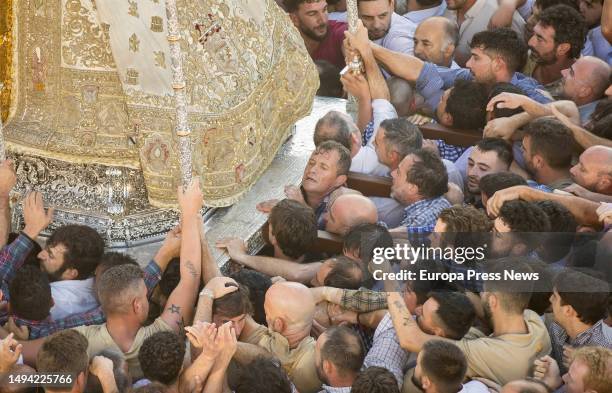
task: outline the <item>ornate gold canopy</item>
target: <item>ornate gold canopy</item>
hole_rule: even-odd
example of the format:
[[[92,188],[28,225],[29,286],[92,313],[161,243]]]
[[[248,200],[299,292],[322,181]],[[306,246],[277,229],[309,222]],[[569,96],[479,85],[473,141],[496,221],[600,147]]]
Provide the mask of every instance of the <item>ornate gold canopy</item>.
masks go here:
[[[5,0],[0,3],[0,83],[3,83],[4,89],[0,94],[0,120],[4,121],[8,118],[12,85],[11,74],[12,76],[12,11],[12,0]]]
[[[5,127],[6,146],[14,153],[81,166],[90,164],[124,168],[142,173],[149,202],[158,207],[174,206],[176,188],[180,181],[176,143],[172,133],[175,114],[172,90],[167,81],[170,60],[165,42],[167,31],[163,0],[20,0],[16,2],[2,0],[0,7],[0,76],[7,88],[0,97],[3,116],[12,113]],[[235,202],[262,174],[289,133],[292,125],[309,112],[318,84],[317,74],[298,33],[274,0],[179,0],[178,5],[187,89],[189,120],[192,130],[194,173],[200,176],[206,204],[210,206],[226,206]]]

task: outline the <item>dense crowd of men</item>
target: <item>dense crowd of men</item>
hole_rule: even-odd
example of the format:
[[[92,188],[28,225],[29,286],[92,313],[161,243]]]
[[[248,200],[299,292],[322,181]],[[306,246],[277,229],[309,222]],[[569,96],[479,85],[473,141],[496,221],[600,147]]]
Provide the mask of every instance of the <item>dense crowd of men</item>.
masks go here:
[[[316,123],[313,150],[299,185],[286,185],[286,199],[262,201],[255,208],[269,216],[265,234],[270,248],[251,256],[242,238],[227,238],[210,245],[201,220],[202,196],[198,180],[177,191],[182,220],[145,266],[124,253],[106,251],[103,237],[87,225],[65,225],[54,229],[42,249],[36,240],[53,222],[53,209],[46,207],[39,191],[23,197],[23,230],[11,234],[9,198],[17,179],[11,160],[0,164],[0,392],[35,392],[26,376],[62,373],[70,383],[45,386],[45,392],[92,392],[382,393],[407,392],[444,393],[612,393],[612,108],[612,1],[596,0],[357,0],[359,20],[356,32],[347,32],[346,0],[277,0],[300,33],[321,77],[320,95],[356,97],[356,116],[331,110]],[[473,147],[424,138],[422,129],[433,122],[457,133],[483,133]],[[372,196],[346,186],[355,173],[391,185],[387,196]],[[397,250],[401,246],[444,251],[411,258],[382,256],[379,250]],[[319,251],[320,230],[342,239],[340,256]],[[226,249],[232,261],[224,275],[211,257],[210,246]],[[356,58],[363,63],[359,73],[343,68]]]

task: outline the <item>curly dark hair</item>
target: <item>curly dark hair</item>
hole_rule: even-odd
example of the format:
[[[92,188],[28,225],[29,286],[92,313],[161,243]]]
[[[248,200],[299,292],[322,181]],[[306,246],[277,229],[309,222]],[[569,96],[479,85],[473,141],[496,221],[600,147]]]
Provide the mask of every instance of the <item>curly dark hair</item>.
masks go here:
[[[556,45],[567,43],[571,44],[570,57],[575,59],[579,57],[583,48],[588,28],[583,16],[575,9],[566,5],[556,5],[543,10],[538,19],[538,23],[545,27],[551,27],[555,30],[554,40]]]
[[[17,271],[15,276],[11,281],[9,286],[10,302],[11,311],[18,317],[34,321],[42,321],[48,317],[52,304],[51,288],[47,275],[42,272],[39,267],[25,265]]]
[[[509,28],[498,28],[491,30],[487,30],[479,32],[474,35],[470,44],[470,48],[479,48],[485,52],[490,58],[499,57],[503,59],[510,73],[520,71],[524,66],[527,60],[528,48],[524,41],[518,36],[516,32]]]
[[[499,217],[511,228],[512,232],[546,232],[550,231],[550,222],[548,217],[544,211],[534,203],[532,203],[520,200],[512,200],[504,203],[499,212]]]
[[[482,246],[487,239],[492,228],[493,224],[485,212],[472,206],[464,206],[456,205],[449,208],[442,210],[438,217],[446,226],[446,231],[442,233],[433,234],[440,237],[440,243],[442,247],[451,246],[455,248],[462,247],[476,248]]]
[[[534,233],[550,232],[550,220],[544,211],[534,203],[518,200],[512,200],[504,203],[499,212],[499,216],[505,224],[509,226],[514,235],[516,235],[520,242],[525,244],[529,251],[533,250],[541,243],[542,239]]]
[[[142,369],[144,377],[150,380],[169,385],[175,382],[182,367],[185,354],[185,348],[184,341],[174,332],[165,331],[163,332],[158,332],[147,338],[143,343],[138,356],[138,359]]]
[[[65,270],[71,268],[78,270],[77,280],[81,280],[86,279],[92,276],[104,252],[104,239],[93,228],[82,225],[66,225],[56,229],[50,237],[47,243],[47,247],[54,247],[58,245],[63,245],[66,249],[64,256],[64,264],[61,269]]]
[[[286,199],[281,201],[272,208],[269,218],[272,233],[276,239],[279,247],[284,254],[291,258],[298,259],[311,249],[317,238],[317,225],[314,211],[311,208],[293,200]]]
[[[504,92],[508,92],[525,96],[528,95],[519,87],[507,82],[498,82],[491,88],[487,102],[488,102],[496,96]],[[516,114],[524,112],[524,108],[520,107],[512,109],[506,108],[500,108],[498,102],[493,109],[493,116],[495,119],[503,117],[510,117]]]
[[[460,206],[458,205],[442,210],[439,217],[446,225],[446,230],[449,232],[461,233],[470,232],[489,232],[492,227],[492,223],[484,211],[471,206]]]
[[[419,194],[427,199],[440,197],[448,191],[448,174],[445,166],[440,157],[430,150],[422,149],[411,153],[419,159],[414,162],[407,174],[407,181],[417,186],[419,190]]]
[[[475,130],[483,128],[486,123],[486,110],[488,94],[485,86],[479,82],[457,79],[447,99],[446,110],[452,117],[453,121],[453,127],[466,130]]]

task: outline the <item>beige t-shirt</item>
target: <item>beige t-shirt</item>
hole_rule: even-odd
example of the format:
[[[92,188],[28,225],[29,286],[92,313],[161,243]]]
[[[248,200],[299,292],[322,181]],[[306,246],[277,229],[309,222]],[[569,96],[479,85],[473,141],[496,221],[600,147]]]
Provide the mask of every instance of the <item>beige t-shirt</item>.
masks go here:
[[[260,346],[278,357],[284,369],[295,386],[300,393],[316,393],[321,390],[322,384],[317,375],[315,361],[315,339],[309,336],[303,339],[296,348],[290,349],[287,339],[278,333],[272,332],[265,327],[261,325],[247,337],[241,337],[241,341]]]
[[[531,374],[533,363],[536,358],[550,354],[551,350],[551,341],[547,330],[539,315],[530,310],[526,310],[523,315],[529,332],[525,334],[507,334],[494,337],[481,335],[481,337],[469,339],[465,338],[455,342],[466,356],[468,363],[467,377],[483,377],[494,381],[502,385],[514,380],[525,378]]]
[[[123,353],[125,357],[131,375],[134,381],[143,377],[142,372],[138,358],[139,351],[144,341],[149,337],[158,332],[167,331],[174,331],[160,316],[150,325],[145,327],[141,327],[137,333],[131,348],[127,352]],[[121,353],[122,352],[108,332],[106,324],[99,325],[81,326],[73,329],[84,335],[88,341],[88,347],[87,352],[90,359],[105,349],[112,349]]]

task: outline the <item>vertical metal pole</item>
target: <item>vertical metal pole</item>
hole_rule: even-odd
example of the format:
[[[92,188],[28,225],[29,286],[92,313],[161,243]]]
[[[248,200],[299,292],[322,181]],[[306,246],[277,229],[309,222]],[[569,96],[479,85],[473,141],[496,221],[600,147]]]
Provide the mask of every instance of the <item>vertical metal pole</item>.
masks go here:
[[[358,15],[357,0],[347,0],[347,13],[348,29],[351,34],[355,34],[357,30]],[[355,97],[349,94],[346,110],[348,114],[352,117],[355,122],[357,121],[358,109],[358,105]],[[362,72],[363,66],[361,58],[356,54],[351,60],[349,64],[348,64],[350,72],[358,74]]]
[[[169,43],[173,80],[172,86],[174,91],[176,104],[176,118],[175,131],[178,141],[179,158],[183,185],[186,186],[191,182],[192,176],[192,161],[191,142],[190,138],[191,130],[188,123],[187,102],[185,91],[186,84],[183,69],[182,55],[180,45],[180,36],[178,20],[178,12],[176,4],[176,0],[166,0],[166,6],[168,25],[168,34],[167,38]]]
[[[1,111],[0,112],[0,162],[4,161],[6,158],[6,154],[4,137],[3,130],[3,124],[2,120]],[[1,94],[4,89],[4,84],[0,82],[0,92]]]

